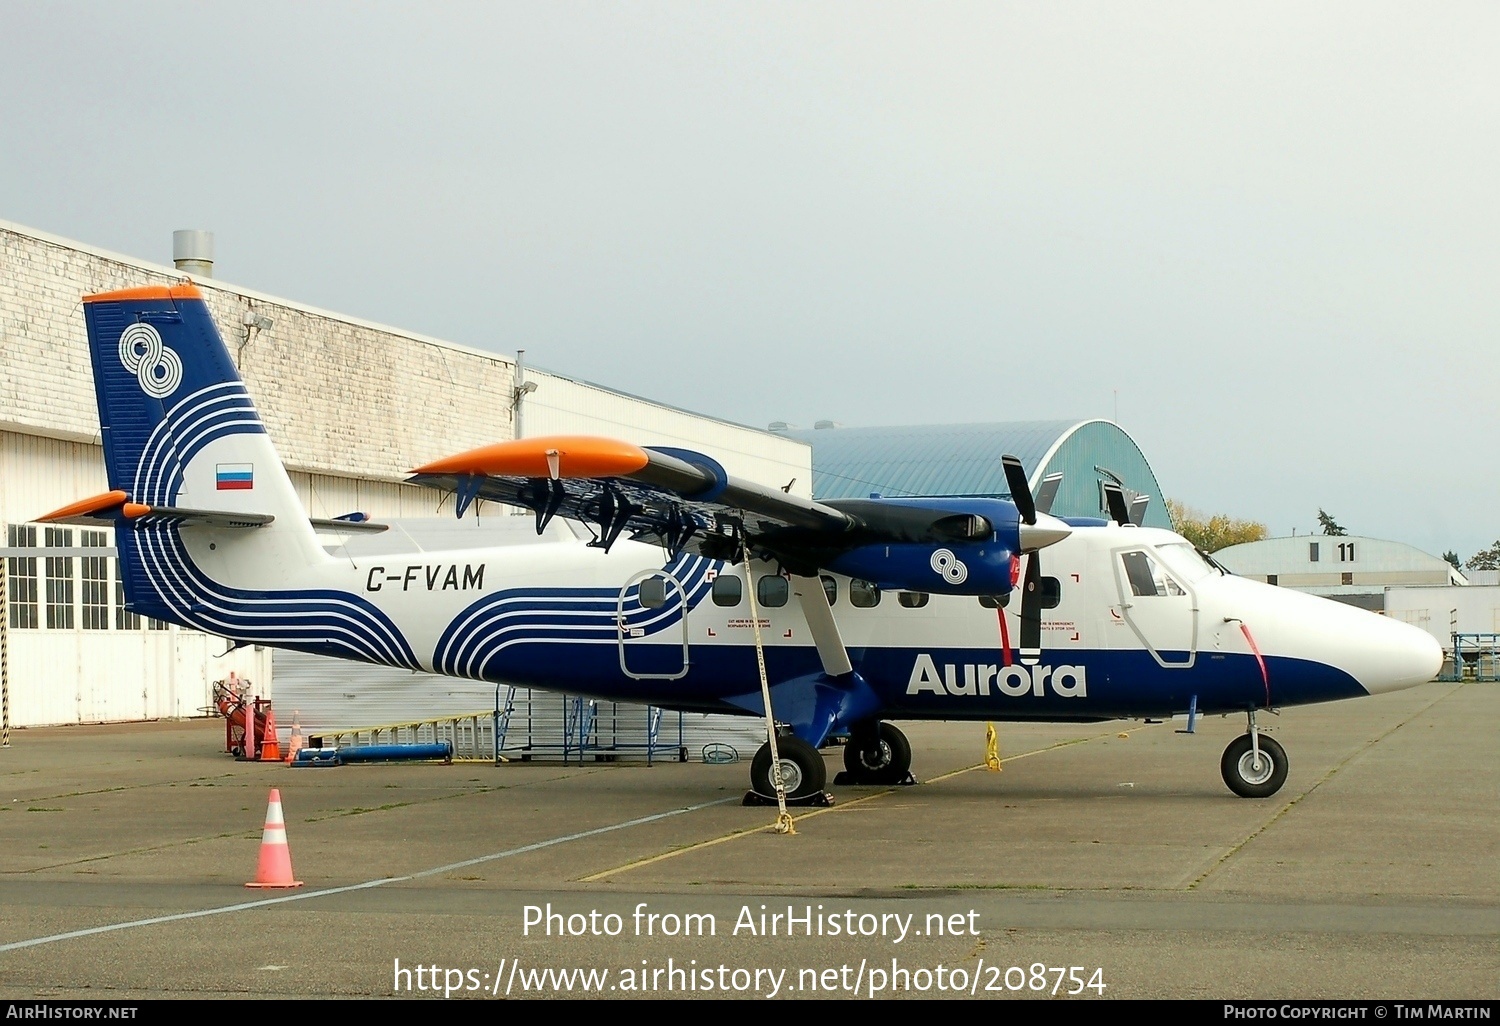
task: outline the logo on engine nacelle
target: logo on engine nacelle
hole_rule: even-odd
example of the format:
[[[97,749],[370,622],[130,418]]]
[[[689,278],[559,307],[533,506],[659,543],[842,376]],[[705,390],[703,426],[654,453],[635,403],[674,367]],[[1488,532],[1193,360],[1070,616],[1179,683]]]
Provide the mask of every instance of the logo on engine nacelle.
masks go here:
[[[952,551],[946,548],[941,548],[934,551],[930,559],[930,565],[933,570],[944,577],[946,583],[956,586],[963,583],[968,578],[968,571],[966,565],[956,557]]]
[[[941,673],[930,655],[923,653],[917,656],[906,690],[907,695],[930,693],[937,695],[972,696],[990,696],[992,683],[999,694],[1011,697],[1030,695],[1043,698],[1049,685],[1053,693],[1064,698],[1086,698],[1086,667],[1070,665],[1028,667],[1023,665],[1000,666],[995,664],[944,664]]]

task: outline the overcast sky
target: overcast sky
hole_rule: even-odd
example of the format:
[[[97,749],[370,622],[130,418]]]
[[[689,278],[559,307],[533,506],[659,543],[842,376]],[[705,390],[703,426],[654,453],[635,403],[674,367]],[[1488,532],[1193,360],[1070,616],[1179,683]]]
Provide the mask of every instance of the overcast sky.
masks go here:
[[[1140,444],[1167,495],[1204,510],[1263,520],[1276,535],[1313,530],[1322,506],[1352,532],[1470,555],[1500,534],[1500,5],[1489,3],[712,4],[70,4],[9,2],[0,7],[0,218],[164,264],[174,228],[215,231],[218,278],[325,308],[504,353],[525,347],[533,364],[746,424],[830,418],[850,426],[1114,416]]]

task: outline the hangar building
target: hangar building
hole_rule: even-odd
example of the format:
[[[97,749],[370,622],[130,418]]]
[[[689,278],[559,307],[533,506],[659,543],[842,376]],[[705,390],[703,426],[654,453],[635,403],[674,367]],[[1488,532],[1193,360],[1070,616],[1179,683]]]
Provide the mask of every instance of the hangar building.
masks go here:
[[[1439,587],[1468,585],[1469,581],[1446,561],[1402,542],[1355,536],[1308,535],[1265,539],[1227,547],[1213,554],[1215,559],[1236,574],[1280,586],[1294,588],[1380,612],[1386,609],[1385,594],[1389,587]]]
[[[796,477],[795,493],[808,495],[812,477],[807,443],[665,406],[570,378],[526,368],[518,389],[516,359],[372,323],[207,278],[212,251],[186,249],[178,267],[144,262],[0,220],[0,515],[8,575],[8,608],[0,621],[7,647],[9,714],[13,726],[194,716],[211,703],[211,682],[236,671],[270,695],[271,653],[250,648],[227,653],[224,640],[139,618],[124,607],[111,531],[30,524],[39,515],[107,489],[80,297],[89,293],[179,281],[190,267],[310,515],[329,519],[358,510],[383,519],[434,516],[437,493],[402,484],[409,468],[428,459],[515,437],[523,415],[525,434],[590,433],[711,451],[735,475],[778,484]]]
[[[808,443],[813,449],[813,494],[819,499],[864,498],[874,494],[890,497],[914,495],[1010,498],[1000,458],[1004,453],[1019,457],[1034,493],[1047,475],[1063,474],[1050,512],[1061,516],[1108,517],[1101,482],[1111,479],[1131,493],[1148,498],[1142,526],[1172,528],[1160,485],[1136,442],[1114,422],[1095,419],[901,427],[840,428],[824,423],[808,432],[772,424],[772,429]]]

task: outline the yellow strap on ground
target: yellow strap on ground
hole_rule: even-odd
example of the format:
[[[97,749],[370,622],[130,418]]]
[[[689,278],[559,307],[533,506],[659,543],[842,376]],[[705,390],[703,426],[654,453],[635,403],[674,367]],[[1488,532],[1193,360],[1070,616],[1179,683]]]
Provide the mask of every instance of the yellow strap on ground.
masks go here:
[[[1002,770],[998,741],[998,734],[992,721],[986,726],[986,747],[985,764],[987,769],[992,772],[998,772]]]

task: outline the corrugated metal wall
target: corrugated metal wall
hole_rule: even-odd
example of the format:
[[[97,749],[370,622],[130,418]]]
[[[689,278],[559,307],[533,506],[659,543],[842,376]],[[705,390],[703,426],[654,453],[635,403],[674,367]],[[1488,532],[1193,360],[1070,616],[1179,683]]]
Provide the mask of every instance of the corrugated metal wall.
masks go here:
[[[271,657],[268,650],[246,648],[224,655],[224,640],[174,627],[168,630],[98,631],[11,630],[9,638],[11,725],[36,726],[203,716],[212,703],[212,681],[225,679],[231,671],[251,681],[257,694],[270,694]]]
[[[286,736],[295,714],[305,735],[475,713],[506,706],[510,689],[480,682],[279,650],[274,655],[278,723]],[[658,744],[676,748],[680,742],[692,761],[700,760],[707,745],[728,746],[741,760],[749,760],[765,738],[763,721],[750,717],[666,713],[660,721]],[[573,698],[556,693],[518,687],[505,745],[514,754],[529,743],[539,748],[538,757],[560,757],[565,726],[577,712],[568,707]],[[597,744],[630,746],[623,754],[644,756],[648,708],[624,703],[600,703],[596,706],[594,737]]]

